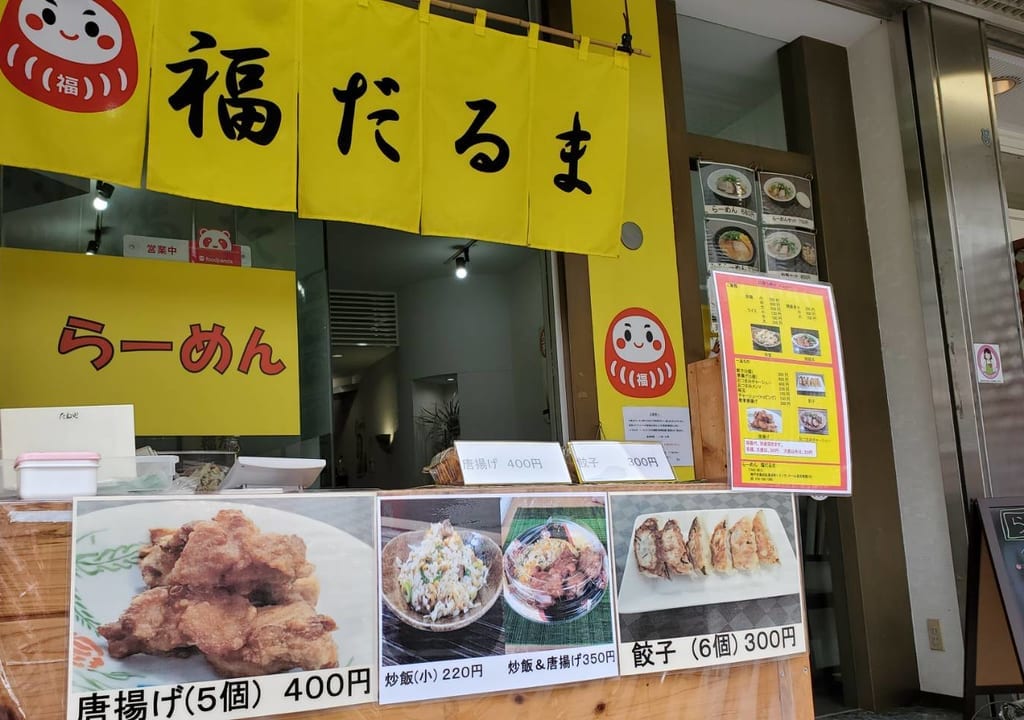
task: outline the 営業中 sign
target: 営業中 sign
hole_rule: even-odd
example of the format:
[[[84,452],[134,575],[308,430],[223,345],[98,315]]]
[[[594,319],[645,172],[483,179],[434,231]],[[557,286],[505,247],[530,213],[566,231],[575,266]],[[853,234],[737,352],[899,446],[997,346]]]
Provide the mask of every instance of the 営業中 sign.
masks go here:
[[[729,436],[729,473],[732,489],[803,491],[818,495],[847,495],[851,493],[850,460],[845,383],[837,319],[830,285],[808,283],[735,273],[713,272],[712,283],[719,311],[722,364]]]

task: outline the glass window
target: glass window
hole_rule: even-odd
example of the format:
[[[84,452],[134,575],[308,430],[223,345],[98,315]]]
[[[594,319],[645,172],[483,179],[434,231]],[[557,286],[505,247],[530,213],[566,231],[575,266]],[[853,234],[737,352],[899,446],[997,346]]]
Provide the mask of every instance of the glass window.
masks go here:
[[[692,133],[783,150],[787,149],[777,52],[786,43],[682,15],[677,15],[687,130]]]

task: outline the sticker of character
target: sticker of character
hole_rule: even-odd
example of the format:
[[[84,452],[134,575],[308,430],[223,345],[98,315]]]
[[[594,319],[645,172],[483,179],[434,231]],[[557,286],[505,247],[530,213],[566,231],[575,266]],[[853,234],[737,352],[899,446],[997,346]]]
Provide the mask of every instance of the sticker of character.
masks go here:
[[[0,19],[0,71],[13,86],[25,95],[58,109],[72,112],[89,113],[109,111],[124,105],[134,94],[138,81],[138,55],[127,15],[111,0],[10,0]]]
[[[643,308],[634,307],[623,310],[613,320],[608,329],[605,346],[605,367],[609,380],[616,391],[630,397],[645,398],[659,397],[668,393],[674,385],[676,376],[676,361],[671,341],[663,324],[653,313]]]

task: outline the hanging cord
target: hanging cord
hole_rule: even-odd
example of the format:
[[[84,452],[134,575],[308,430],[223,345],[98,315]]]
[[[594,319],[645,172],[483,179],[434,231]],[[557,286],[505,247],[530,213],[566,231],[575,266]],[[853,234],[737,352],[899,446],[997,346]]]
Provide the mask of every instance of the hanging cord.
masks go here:
[[[625,31],[621,37],[621,42],[617,49],[628,54],[643,54],[633,48],[632,42],[633,38],[631,31],[630,17],[629,15],[628,0],[624,0],[624,10],[623,15],[625,26]]]

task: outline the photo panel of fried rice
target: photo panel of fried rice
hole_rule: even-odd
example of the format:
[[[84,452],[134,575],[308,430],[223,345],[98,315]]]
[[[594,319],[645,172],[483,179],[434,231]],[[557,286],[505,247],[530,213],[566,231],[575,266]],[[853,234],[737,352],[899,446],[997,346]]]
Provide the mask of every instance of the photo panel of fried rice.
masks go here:
[[[336,668],[376,667],[375,596],[376,556],[373,522],[374,497],[366,492],[349,496],[296,498],[247,497],[227,502],[202,498],[173,500],[81,499],[77,502],[73,531],[72,694]]]
[[[581,494],[577,496],[508,496],[503,500],[504,602],[507,652],[599,645],[613,642],[614,636],[608,543],[608,527],[604,495]]]
[[[782,334],[779,326],[758,324],[751,324],[750,327],[753,346],[755,351],[772,352],[780,352],[782,349]]]
[[[505,642],[503,624],[501,526],[499,498],[471,496],[441,498],[434,496],[404,496],[379,499],[381,650],[382,665],[403,665],[435,661],[503,655]]]

